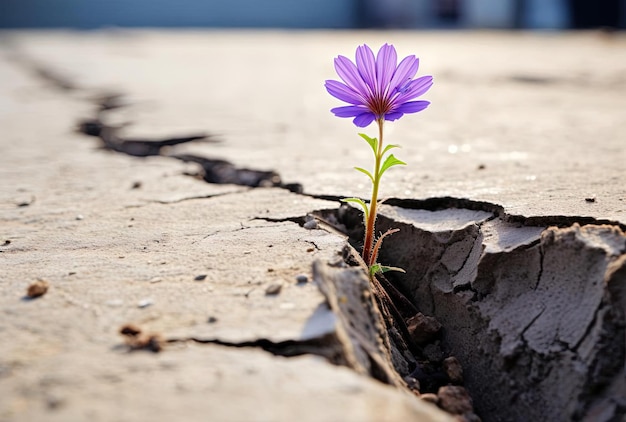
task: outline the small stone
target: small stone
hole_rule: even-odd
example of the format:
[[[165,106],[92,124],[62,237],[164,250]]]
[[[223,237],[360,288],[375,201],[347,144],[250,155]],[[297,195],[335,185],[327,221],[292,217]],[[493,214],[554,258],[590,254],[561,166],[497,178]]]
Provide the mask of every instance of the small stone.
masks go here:
[[[76,216],[76,220],[80,220],[79,221],[84,219],[84,216],[81,214],[80,214]]]
[[[266,287],[265,294],[268,295],[278,295],[282,289],[282,284],[278,283],[273,283]]]
[[[68,274],[68,276],[71,276],[76,274],[76,272],[74,271],[70,271]]]
[[[585,201],[589,203],[593,203],[597,201],[596,200],[595,194],[594,196],[588,197],[585,198]]]
[[[471,399],[466,389],[460,386],[444,386],[439,388],[437,395],[439,399],[439,406],[444,410],[450,413],[458,415],[469,413],[473,413],[473,408]]]
[[[25,207],[29,206],[34,203],[36,198],[33,196],[31,196],[31,198],[27,200],[18,200],[17,202],[17,206],[20,207]]]
[[[11,240],[7,240],[9,239],[5,240],[2,246],[6,246],[10,244],[11,244]]]
[[[150,283],[157,283],[162,281],[163,280],[159,277],[153,277],[150,281]]]
[[[296,279],[297,284],[304,284],[308,282],[309,280],[307,275],[305,274],[300,274],[295,277]]]
[[[479,164],[477,168],[479,170],[484,170],[486,167],[486,165],[484,164]]]
[[[157,353],[163,350],[164,345],[165,341],[160,334],[152,334],[144,338],[140,338],[138,342],[134,345],[133,349],[141,349],[151,351]]]
[[[141,300],[137,303],[137,307],[140,308],[145,308],[150,306],[154,303],[152,299],[147,298]]]
[[[316,229],[318,228],[318,224],[316,219],[312,216],[311,215],[307,215],[305,218],[305,222],[303,225],[304,228],[310,230]]]
[[[420,388],[420,384],[419,380],[411,376],[405,376],[404,380],[409,388],[413,391],[419,392]]]
[[[306,249],[306,252],[311,253],[309,252],[314,252],[315,248],[311,247],[310,247]]]
[[[134,337],[140,334],[141,334],[142,330],[137,326],[133,324],[126,324],[121,327],[119,331],[122,335]]]
[[[439,403],[439,399],[437,395],[433,393],[424,393],[426,394],[422,394],[418,397],[424,401],[437,405]]]
[[[463,370],[460,363],[453,355],[443,360],[442,366],[452,383],[459,384],[463,383]]]
[[[204,281],[206,279],[207,275],[208,274],[201,274],[197,275],[194,279],[196,281]]]
[[[47,292],[49,287],[49,283],[44,280],[40,279],[30,285],[27,289],[27,297],[32,298],[36,298],[42,296]]]
[[[47,408],[52,410],[60,408],[65,402],[64,400],[59,397],[55,396],[49,396],[46,400],[46,402]]]
[[[133,324],[126,324],[120,328],[119,333],[125,337],[125,343],[129,346],[131,350],[146,350],[154,352],[160,352],[163,348],[166,341],[160,334],[150,333],[152,334],[143,334],[142,329]]]
[[[217,318],[213,316],[209,316],[207,320],[207,323],[212,324],[217,322],[218,320]]]
[[[414,316],[405,322],[413,340],[418,345],[423,345],[428,343],[435,339],[442,327],[442,326],[434,317],[426,316],[421,313],[418,313]]]
[[[138,189],[142,187],[142,183],[140,181],[136,181],[132,184],[131,189]]]

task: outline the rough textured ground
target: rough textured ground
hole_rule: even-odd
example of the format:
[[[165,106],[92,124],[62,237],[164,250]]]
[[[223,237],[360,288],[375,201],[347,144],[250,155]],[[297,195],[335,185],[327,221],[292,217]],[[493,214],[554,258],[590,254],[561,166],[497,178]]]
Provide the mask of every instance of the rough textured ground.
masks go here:
[[[311,281],[313,260],[334,261],[346,238],[337,232],[301,227],[304,216],[316,210],[337,208],[339,203],[317,197],[368,195],[364,178],[350,167],[367,165],[370,155],[348,120],[335,119],[327,110],[337,103],[323,91],[323,79],[335,78],[331,59],[338,54],[352,56],[356,44],[393,42],[402,54],[418,54],[422,72],[436,76],[428,111],[390,125],[389,140],[404,145],[399,154],[410,166],[387,173],[382,195],[404,199],[385,209],[383,223],[404,229],[389,242],[384,258],[409,270],[409,276],[395,280],[425,313],[433,313],[447,326],[442,341],[465,365],[466,379],[483,420],[522,420],[529,408],[554,420],[608,420],[623,412],[624,306],[623,298],[626,209],[624,174],[626,119],[626,40],[623,35],[600,34],[210,32],[104,31],[100,32],[9,32],[0,37],[0,303],[2,341],[0,345],[0,420],[141,420],[145,419],[286,420],[445,420],[444,414],[404,393],[310,355],[287,358],[272,354],[261,347],[309,339],[311,317],[325,299]],[[227,159],[237,167],[278,171],[283,181],[301,183],[307,196],[280,189],[208,184],[186,175],[199,167],[166,157],[135,158],[97,149],[98,140],[74,132],[80,119],[96,117],[94,98],[111,91],[122,93],[130,105],[99,115],[109,125],[132,123],[119,133],[128,138],[163,138],[209,131],[224,142],[190,144],[163,152]],[[167,345],[164,353],[129,352],[117,330],[126,322],[169,338],[212,339],[249,348],[181,341]],[[51,283],[41,299],[24,299],[27,286],[39,277]],[[297,275],[306,275],[310,282],[297,283]],[[502,393],[507,402],[492,400]]]

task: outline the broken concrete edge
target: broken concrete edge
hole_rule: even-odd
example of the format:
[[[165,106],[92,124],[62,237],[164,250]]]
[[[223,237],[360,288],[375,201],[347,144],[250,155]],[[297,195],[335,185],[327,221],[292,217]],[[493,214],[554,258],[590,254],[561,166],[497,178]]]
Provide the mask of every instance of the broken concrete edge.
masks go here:
[[[392,387],[400,393],[424,422],[453,421],[448,408],[439,409],[432,405],[440,402],[427,396],[420,400],[419,386],[411,388],[396,369],[391,343],[383,317],[378,308],[366,269],[362,267],[347,267],[343,261],[328,262],[317,260],[312,265],[313,281],[322,293],[324,298],[307,322],[299,339],[276,342],[265,338],[239,342],[224,341],[218,338],[190,337],[170,337],[164,334],[146,333],[138,326],[130,323],[119,329],[129,352],[140,351],[162,352],[167,345],[191,343],[237,348],[259,348],[276,356],[293,357],[308,354],[322,357],[331,364],[348,368],[360,375],[375,380]],[[469,410],[460,413],[472,414],[471,402],[468,395]],[[448,400],[458,406],[459,401]]]
[[[626,361],[625,352],[624,257],[626,253],[626,236],[620,224],[608,225],[596,220],[591,224],[581,225],[577,222],[564,227],[562,217],[553,222],[544,217],[542,226],[530,226],[528,220],[514,222],[498,209],[486,213],[473,213],[461,208],[454,210],[441,205],[448,201],[436,200],[430,203],[432,211],[424,212],[389,206],[381,211],[378,229],[401,228],[400,232],[388,240],[382,258],[388,264],[406,268],[407,276],[394,276],[394,282],[422,311],[439,319],[444,327],[443,345],[459,357],[467,375],[466,379],[479,413],[486,420],[502,418],[518,421],[528,420],[529,415],[540,419],[548,415],[553,419],[589,420],[590,415],[596,413],[600,403],[613,403],[612,417],[624,416],[626,408],[618,405]],[[469,207],[483,211],[488,204],[469,203]]]
[[[542,216],[526,216],[507,212],[505,206],[500,204],[490,202],[456,197],[445,196],[441,197],[433,197],[422,199],[388,198],[384,203],[388,205],[409,209],[416,209],[434,211],[445,209],[454,208],[489,212],[506,222],[521,224],[527,226],[548,226],[567,227],[575,224],[584,225],[606,225],[617,226],[626,232],[626,224],[613,220],[584,216],[572,216],[555,214]]]

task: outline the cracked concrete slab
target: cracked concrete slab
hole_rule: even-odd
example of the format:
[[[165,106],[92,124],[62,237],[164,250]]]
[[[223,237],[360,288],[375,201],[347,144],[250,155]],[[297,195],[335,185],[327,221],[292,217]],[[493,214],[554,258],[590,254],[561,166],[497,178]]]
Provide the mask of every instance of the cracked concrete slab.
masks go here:
[[[387,173],[383,196],[392,197],[382,209],[379,230],[400,226],[402,230],[387,240],[381,258],[410,272],[391,279],[421,310],[444,323],[441,347],[451,348],[461,363],[478,411],[485,421],[549,417],[553,420],[590,420],[623,416],[624,312],[624,233],[626,214],[623,178],[624,95],[626,62],[618,53],[626,41],[622,34],[376,33],[190,31],[186,32],[113,30],[90,32],[7,32],[0,35],[0,124],[3,128],[0,203],[2,229],[0,241],[2,330],[16,340],[0,345],[0,390],[5,409],[0,420],[137,419],[142,411],[157,419],[187,408],[186,418],[285,420],[311,415],[311,420],[445,420],[447,416],[411,396],[312,357],[283,359],[249,347],[276,348],[324,335],[339,320],[348,326],[356,321],[342,314],[342,294],[325,298],[311,282],[297,282],[297,275],[312,280],[311,262],[338,262],[345,237],[322,224],[310,231],[303,223],[307,214],[338,208],[337,197],[369,195],[364,179],[350,168],[370,161],[349,121],[334,118],[327,110],[336,104],[323,90],[323,79],[334,78],[331,59],[338,54],[352,55],[356,44],[394,42],[401,53],[421,56],[421,73],[436,75],[429,111],[390,126],[389,137],[404,146],[400,155],[410,166]],[[218,136],[222,142],[180,144],[157,157],[133,158],[97,150],[97,142],[73,131],[80,120],[96,116],[128,138],[160,138],[204,131]],[[190,176],[199,166],[173,159],[169,154],[227,160],[236,167],[279,172],[283,183],[302,183],[306,196],[279,189],[251,189],[245,186],[208,184]],[[117,330],[128,322],[164,336],[165,354],[128,353]],[[114,90],[123,94],[128,106],[101,112],[94,99]],[[353,348],[365,358],[355,369],[377,359],[386,370],[397,349],[367,355],[360,339]],[[24,299],[27,284],[39,277],[48,280],[51,289],[40,299]],[[332,317],[319,306],[338,299]],[[361,336],[365,326],[346,330],[348,337]],[[345,228],[358,233],[358,216]],[[350,273],[338,271],[337,281]]]
[[[416,54],[420,57],[420,74],[434,74],[435,84],[426,97],[433,102],[427,111],[389,125],[388,140],[404,146],[398,154],[409,166],[387,173],[382,195],[415,199],[448,196],[501,204],[507,213],[526,217],[549,216],[591,217],[626,223],[626,198],[620,182],[624,176],[623,168],[626,98],[621,94],[626,86],[626,59],[619,53],[626,45],[623,33],[492,33],[362,32],[358,33],[265,31],[253,34],[223,31],[188,31],[182,32],[115,30],[85,33],[61,32],[31,33],[9,32],[4,36],[24,58],[66,76],[77,85],[93,91],[112,90],[126,94],[132,106],[109,117],[117,122],[132,121],[126,132],[134,136],[166,135],[183,131],[207,131],[223,137],[227,143],[185,146],[182,150],[234,161],[238,166],[279,170],[285,181],[300,181],[308,193],[342,196],[369,196],[367,180],[351,166],[367,166],[371,157],[348,119],[336,119],[328,110],[337,104],[323,89],[323,80],[335,78],[331,60],[338,54],[353,56],[357,44],[393,42],[401,55]]]
[[[282,189],[254,189],[233,185],[213,185],[185,175],[188,165],[163,157],[134,158],[96,149],[95,143],[72,130],[78,119],[91,112],[91,104],[56,90],[12,61],[3,47],[0,61],[1,135],[0,196],[0,329],[7,341],[0,343],[0,421],[57,420],[61,421],[170,419],[239,421],[244,420],[337,420],[370,421],[407,419],[450,421],[444,413],[410,395],[317,357],[283,358],[254,347],[242,348],[238,345],[261,340],[271,343],[302,340],[325,334],[311,331],[310,319],[325,299],[312,282],[312,261],[335,261],[346,239],[343,235],[320,228],[307,230],[295,221],[318,209],[337,208],[337,203],[295,194]],[[129,322],[163,339],[164,353],[129,352],[118,330]],[[49,282],[49,290],[36,300],[25,297],[27,285],[40,278]],[[193,343],[192,338],[219,340],[222,345]]]

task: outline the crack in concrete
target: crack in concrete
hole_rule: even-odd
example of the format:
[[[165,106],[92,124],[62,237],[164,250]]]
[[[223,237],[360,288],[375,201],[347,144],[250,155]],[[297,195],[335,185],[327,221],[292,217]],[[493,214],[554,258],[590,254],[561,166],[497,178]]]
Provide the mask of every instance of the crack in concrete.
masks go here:
[[[536,282],[533,288],[536,291],[538,288],[543,275],[544,269],[544,251],[543,247],[540,243],[539,246],[539,270],[537,276]]]
[[[542,308],[526,325],[522,330],[518,336],[518,338],[523,340],[525,346],[527,346],[527,341],[524,336],[524,335],[530,328],[541,316],[544,312],[546,308],[542,306]]]
[[[165,205],[176,204],[188,201],[200,200],[205,199],[210,199],[218,197],[226,196],[231,195],[235,195],[246,191],[240,191],[238,192],[231,192],[219,193],[215,194],[201,195],[186,197],[168,201],[164,200],[151,200],[147,202],[150,204],[158,204]]]

